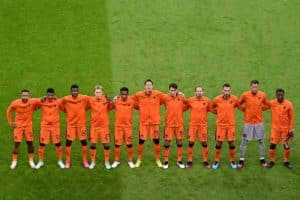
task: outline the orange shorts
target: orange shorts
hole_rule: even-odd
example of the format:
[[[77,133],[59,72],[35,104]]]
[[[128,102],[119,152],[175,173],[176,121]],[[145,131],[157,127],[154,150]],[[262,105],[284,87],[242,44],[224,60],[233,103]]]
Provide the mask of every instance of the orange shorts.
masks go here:
[[[178,140],[182,140],[184,138],[183,127],[165,127],[164,138],[166,140],[167,140],[171,141],[173,138],[175,134],[176,139]]]
[[[86,140],[87,138],[87,134],[86,127],[84,126],[80,126],[76,127],[72,126],[67,126],[66,137],[67,140],[74,141],[76,139],[76,135],[79,139],[80,140]]]
[[[139,131],[139,139],[146,140],[147,140],[148,136],[149,133],[151,140],[155,139],[159,139],[160,137],[159,125],[144,125],[140,124]]]
[[[284,144],[288,134],[288,131],[290,130],[286,129],[282,129],[278,128],[280,129],[271,128],[270,138],[270,142],[274,144],[279,144],[281,140],[282,144]]]
[[[206,142],[208,141],[208,137],[207,126],[203,126],[199,125],[200,126],[190,126],[189,128],[188,137],[188,141],[193,142],[197,141],[196,140],[196,138],[200,138],[198,139],[202,142]]]
[[[51,136],[52,143],[55,144],[60,143],[61,139],[60,138],[60,127],[59,125],[49,126],[41,125],[40,136],[40,143],[47,144],[49,144],[50,138]]]
[[[94,144],[98,143],[99,137],[100,139],[103,144],[107,144],[110,143],[110,135],[109,128],[107,127],[91,127],[90,132],[90,142]]]
[[[122,145],[123,141],[124,140],[127,146],[128,145],[133,143],[133,136],[132,127],[115,127],[114,138],[115,136],[115,145]]]
[[[227,140],[228,141],[235,141],[236,137],[235,139],[235,126],[226,126],[228,127],[221,126],[217,126],[215,136],[215,140],[221,142],[223,142],[226,138]]]
[[[23,134],[24,134],[26,141],[33,141],[33,131],[32,126],[29,126],[25,127],[18,127],[14,128],[13,132],[14,136],[14,142],[22,142],[22,140]]]

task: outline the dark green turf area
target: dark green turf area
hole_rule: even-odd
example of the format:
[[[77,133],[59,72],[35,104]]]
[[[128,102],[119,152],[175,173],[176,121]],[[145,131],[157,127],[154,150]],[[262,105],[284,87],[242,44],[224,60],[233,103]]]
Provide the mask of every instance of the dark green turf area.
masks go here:
[[[296,132],[299,128],[300,88],[299,75],[300,71],[299,28],[300,2],[296,0],[255,0],[251,1],[231,0],[172,0],[158,1],[118,0],[114,1],[94,0],[85,1],[69,0],[38,1],[34,0],[2,0],[0,8],[0,173],[0,199],[225,199],[296,199],[300,194],[298,188],[300,183],[299,138]],[[170,168],[166,171],[155,167],[152,143],[147,140],[142,166],[138,169],[129,169],[126,163],[126,152],[123,147],[120,167],[113,170],[105,170],[103,164],[102,146],[98,145],[98,164],[94,170],[87,170],[82,167],[79,141],[74,142],[72,154],[72,167],[69,171],[58,169],[53,145],[47,146],[44,168],[32,171],[28,166],[25,142],[22,146],[17,168],[10,171],[12,142],[11,131],[6,120],[6,109],[10,102],[19,97],[21,88],[29,88],[33,97],[42,96],[48,87],[53,87],[59,97],[69,94],[69,88],[72,83],[78,83],[82,93],[92,95],[93,86],[99,83],[104,86],[106,93],[112,97],[118,93],[120,87],[128,86],[131,93],[142,90],[144,79],[153,78],[155,88],[167,93],[169,83],[176,82],[187,97],[192,96],[195,85],[202,85],[205,89],[206,95],[212,99],[220,93],[222,84],[227,81],[232,84],[233,94],[239,96],[243,91],[248,90],[250,80],[257,79],[261,82],[260,86],[270,99],[274,98],[275,89],[282,86],[286,91],[286,97],[293,102],[295,110],[296,138],[292,145],[291,162],[294,166],[293,171],[282,167],[282,147],[278,146],[275,167],[270,170],[262,169],[258,164],[258,147],[256,142],[249,143],[246,160],[246,167],[242,170],[232,170],[228,163],[228,149],[225,143],[222,152],[220,170],[205,170],[201,165],[201,149],[198,142],[195,147],[194,166],[188,170],[182,170],[176,167],[175,144],[171,146]],[[214,116],[209,113],[209,134],[210,162],[214,160]],[[268,110],[265,114],[266,145],[269,145],[270,114]],[[34,127],[36,138],[38,138],[40,114],[39,110],[34,116]],[[237,110],[237,131],[241,133],[242,123],[242,114]],[[135,147],[137,143],[137,112],[134,116]],[[236,160],[239,155],[240,134],[238,134]],[[64,115],[62,113],[62,134],[65,129]],[[188,112],[185,116],[186,126],[188,121]],[[186,161],[186,141],[184,160]],[[265,155],[268,160],[268,147]],[[38,146],[37,139],[34,146]]]

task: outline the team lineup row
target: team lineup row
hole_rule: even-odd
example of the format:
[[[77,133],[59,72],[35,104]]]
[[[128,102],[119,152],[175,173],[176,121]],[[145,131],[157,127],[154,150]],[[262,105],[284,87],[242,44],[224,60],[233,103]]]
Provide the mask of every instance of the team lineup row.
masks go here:
[[[96,85],[94,89],[94,97],[79,94],[79,87],[75,83],[71,87],[71,94],[61,98],[55,97],[54,89],[48,87],[46,96],[39,98],[30,98],[29,90],[25,89],[21,91],[21,98],[12,102],[7,109],[7,118],[10,125],[13,129],[14,141],[11,169],[16,168],[20,144],[24,135],[28,148],[29,164],[31,168],[40,169],[43,165],[45,145],[51,141],[56,147],[59,168],[71,168],[71,144],[78,137],[81,143],[82,157],[82,163],[85,168],[93,169],[96,165],[96,146],[99,140],[103,143],[104,157],[104,164],[107,169],[115,168],[120,165],[120,148],[123,142],[127,145],[128,163],[130,168],[141,167],[144,148],[144,143],[149,137],[153,142],[156,165],[165,169],[169,168],[169,158],[170,144],[174,137],[176,138],[177,158],[177,167],[182,168],[191,168],[194,149],[194,143],[198,139],[202,145],[203,167],[217,169],[219,165],[221,149],[224,141],[228,142],[229,148],[230,166],[234,169],[244,167],[247,142],[254,139],[258,141],[259,147],[259,160],[262,167],[272,168],[275,164],[275,153],[276,145],[282,142],[284,151],[284,165],[291,170],[292,166],[289,162],[290,150],[290,143],[294,136],[294,113],[292,103],[284,98],[284,89],[276,89],[276,99],[268,100],[266,94],[259,90],[259,83],[256,79],[250,82],[250,90],[243,93],[240,98],[231,94],[231,86],[227,82],[223,86],[222,94],[211,100],[204,96],[204,89],[199,86],[195,88],[195,96],[186,99],[183,93],[179,92],[176,83],[169,84],[169,93],[165,94],[153,89],[153,81],[149,79],[144,82],[144,90],[129,96],[129,90],[125,87],[120,88],[120,95],[115,97],[111,100],[105,96],[102,86]],[[208,157],[208,146],[207,115],[208,111],[216,114],[215,151],[215,158],[211,167]],[[34,156],[32,118],[36,109],[41,109],[42,113],[38,153],[39,161],[36,165],[33,160]],[[236,137],[235,124],[235,109],[238,109],[244,113],[244,125],[240,148],[240,158],[237,164],[235,160],[235,141]],[[270,162],[265,162],[265,154],[263,110],[271,109],[271,126],[269,156]],[[133,144],[132,115],[135,108],[139,113],[139,140],[137,150],[137,161],[133,163]],[[183,164],[183,114],[185,110],[190,110],[188,136],[187,163]],[[59,111],[66,112],[66,130],[65,163],[62,158]],[[110,165],[110,147],[109,112],[115,108],[114,135],[114,162]],[[161,151],[160,146],[160,105],[166,106],[163,154],[163,163],[160,158]],[[86,112],[89,108],[91,110],[90,125],[90,164],[87,157],[88,149],[86,123]]]

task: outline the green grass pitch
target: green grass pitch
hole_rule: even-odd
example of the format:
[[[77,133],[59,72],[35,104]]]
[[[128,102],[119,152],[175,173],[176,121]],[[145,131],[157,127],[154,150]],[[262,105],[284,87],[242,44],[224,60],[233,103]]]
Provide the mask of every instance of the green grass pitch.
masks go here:
[[[68,95],[71,83],[78,83],[82,93],[92,95],[92,87],[98,83],[103,85],[107,94],[112,97],[117,94],[120,87],[129,86],[130,94],[143,89],[143,81],[149,78],[153,79],[155,88],[167,93],[169,83],[174,82],[178,83],[179,87],[188,97],[193,95],[193,88],[197,85],[203,85],[208,97],[212,98],[220,93],[222,84],[227,81],[232,84],[233,94],[240,96],[243,91],[248,89],[250,80],[257,79],[261,82],[260,87],[272,100],[276,88],[281,87],[286,90],[286,98],[293,102],[296,116],[295,127],[299,131],[300,85],[300,63],[299,36],[300,0],[254,0],[250,1],[232,0],[154,0],[150,1],[126,0],[91,0],[87,1],[71,0],[1,0],[0,13],[0,155],[0,199],[224,199],[295,199],[299,197],[300,173],[300,143],[298,133],[293,143],[290,162],[295,166],[291,171],[282,166],[282,146],[277,146],[277,165],[271,170],[262,169],[258,164],[258,146],[256,142],[249,143],[246,156],[246,167],[242,170],[231,170],[228,164],[228,152],[227,143],[223,146],[220,169],[216,170],[207,170],[202,167],[200,144],[196,144],[194,158],[194,167],[188,170],[181,170],[175,166],[175,146],[173,141],[171,148],[170,168],[166,171],[155,167],[152,142],[146,142],[144,158],[141,168],[130,170],[126,163],[126,152],[123,147],[120,167],[113,170],[105,170],[103,164],[102,145],[98,145],[98,164],[94,170],[85,170],[80,163],[80,146],[78,141],[74,143],[72,154],[72,168],[68,170],[58,169],[53,145],[46,146],[45,165],[41,170],[30,170],[27,161],[26,146],[23,142],[16,170],[10,170],[12,143],[12,132],[6,121],[6,108],[12,100],[19,98],[20,89],[29,88],[33,97],[41,96],[49,86],[55,88],[57,96]],[[209,156],[212,163],[214,154],[214,116],[209,113]],[[242,123],[242,114],[236,111],[238,137],[236,143],[238,160]],[[269,145],[270,114],[267,110],[265,117],[266,147]],[[38,139],[40,111],[34,115],[35,138]],[[134,116],[135,148],[137,143],[137,112]],[[65,128],[64,116],[62,115],[62,134]],[[186,161],[187,143],[185,142],[184,161]],[[187,125],[188,112],[184,118]],[[35,147],[39,146],[36,139]],[[268,160],[268,147],[266,153]]]

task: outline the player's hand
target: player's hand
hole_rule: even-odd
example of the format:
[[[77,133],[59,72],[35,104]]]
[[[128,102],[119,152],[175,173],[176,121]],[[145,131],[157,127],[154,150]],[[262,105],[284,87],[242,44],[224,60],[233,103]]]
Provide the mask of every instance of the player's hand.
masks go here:
[[[114,96],[113,101],[113,103],[116,103],[118,96]]]
[[[289,148],[290,144],[294,138],[294,129],[292,130],[290,130],[287,135],[284,146],[286,147],[284,148]]]
[[[15,122],[11,122],[10,125],[11,128],[15,128],[16,126]]]
[[[182,97],[185,97],[184,93],[180,91],[179,90],[178,95],[184,96]]]
[[[47,97],[48,96],[42,96],[40,99],[40,100],[42,103],[46,101]]]

